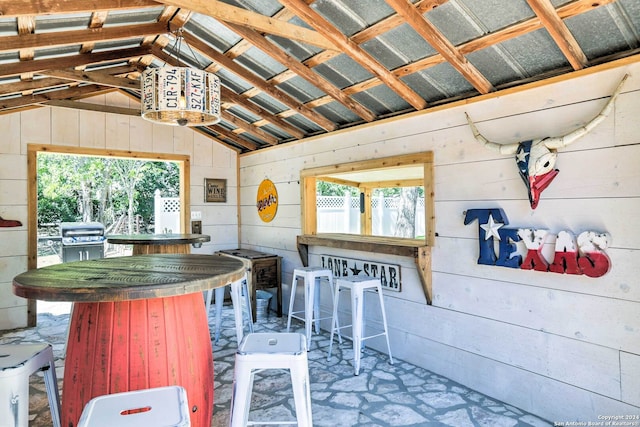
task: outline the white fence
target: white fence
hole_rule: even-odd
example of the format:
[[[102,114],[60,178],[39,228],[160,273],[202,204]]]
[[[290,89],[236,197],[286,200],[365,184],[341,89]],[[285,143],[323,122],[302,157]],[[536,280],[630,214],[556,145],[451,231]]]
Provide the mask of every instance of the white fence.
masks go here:
[[[154,210],[155,234],[161,234],[180,233],[180,197],[175,198],[161,197],[160,190],[156,190],[154,194]]]
[[[360,201],[358,197],[345,196],[317,196],[317,231],[323,233],[345,233],[360,234]],[[372,234],[380,236],[394,236],[398,215],[399,198],[395,197],[386,198],[380,196],[372,199]],[[418,198],[415,217],[415,236],[424,236],[425,232],[424,218],[425,218],[424,198]]]

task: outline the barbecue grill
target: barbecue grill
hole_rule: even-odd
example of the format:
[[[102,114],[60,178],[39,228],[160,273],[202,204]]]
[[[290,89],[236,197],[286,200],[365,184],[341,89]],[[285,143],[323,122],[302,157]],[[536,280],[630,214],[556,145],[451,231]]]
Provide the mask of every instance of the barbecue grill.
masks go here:
[[[96,222],[62,222],[60,226],[62,246],[62,263],[102,258],[104,254],[105,229],[103,224]]]

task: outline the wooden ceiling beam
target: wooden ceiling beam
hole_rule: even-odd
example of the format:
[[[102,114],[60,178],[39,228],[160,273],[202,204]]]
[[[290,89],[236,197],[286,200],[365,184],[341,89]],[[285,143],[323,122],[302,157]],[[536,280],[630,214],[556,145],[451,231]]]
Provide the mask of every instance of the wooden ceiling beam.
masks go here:
[[[35,94],[25,97],[15,98],[0,100],[0,110],[19,108],[35,104],[41,104],[53,100],[77,98],[96,95],[102,93],[113,91],[114,89],[96,85],[86,85],[88,86],[74,87],[64,90],[59,90]]]
[[[163,34],[167,32],[166,24],[162,23],[152,23],[146,24],[77,30],[42,33],[28,33],[15,36],[10,36],[0,37],[0,52],[6,52],[28,48],[32,49],[97,42],[127,39],[152,35]]]
[[[279,0],[280,3],[292,10],[304,21],[329,40],[337,47],[370,72],[375,75],[389,87],[413,107],[418,110],[425,108],[427,104],[423,98],[402,81],[396,77],[371,55],[337,29],[331,23],[301,0]]]
[[[304,138],[305,134],[298,129],[277,116],[272,114],[248,99],[222,86],[221,91],[221,95],[223,102],[229,102],[239,106],[239,107],[243,108],[275,126],[280,128],[289,134],[298,139]]]
[[[117,88],[130,89],[140,91],[140,81],[126,78],[114,77],[105,72],[97,71],[80,71],[69,69],[65,70],[46,70],[38,73],[38,74],[80,82],[88,82],[98,84],[102,86],[107,86]]]
[[[43,0],[13,0],[9,1],[2,1],[0,5],[0,14],[3,18],[30,15],[64,14],[68,13],[89,12],[117,9],[133,9],[154,7],[158,7],[158,3],[151,0],[61,0],[57,1]]]
[[[576,70],[582,69],[588,65],[588,59],[576,40],[558,14],[553,5],[549,0],[527,0],[528,4],[540,20],[545,28],[571,65]]]
[[[125,115],[137,117],[141,117],[141,110],[139,109],[130,108],[105,105],[77,101],[62,99],[57,100],[52,100],[42,103],[45,105],[79,110],[101,112],[113,114]]]
[[[229,112],[225,111],[222,111],[222,119],[226,122],[233,124],[240,131],[237,133],[249,133],[271,145],[277,145],[279,141],[277,138],[256,126],[243,120]]]
[[[348,96],[342,91],[293,57],[285,52],[279,47],[254,30],[233,24],[225,24],[232,30],[268,55],[288,68],[300,77],[317,87],[346,108],[350,110],[360,117],[369,122],[376,120],[375,114]]]
[[[4,96],[18,93],[31,92],[35,90],[42,90],[51,89],[68,86],[71,83],[66,79],[43,78],[41,79],[37,79],[4,84],[0,85],[0,96]]]
[[[251,151],[258,149],[258,145],[250,141],[245,140],[232,132],[224,128],[219,125],[214,125],[212,126],[206,126],[212,131],[220,135],[218,138],[220,139],[225,138]]]
[[[386,0],[386,3],[390,5],[394,10],[406,20],[409,25],[437,51],[464,77],[474,86],[479,93],[484,94],[488,93],[494,90],[493,86],[477,69],[474,65],[470,63],[448,39],[407,0]]]
[[[336,47],[325,39],[322,35],[314,31],[283,21],[230,5],[217,0],[157,0],[161,3],[191,10],[214,18],[221,21],[227,22],[249,27],[264,33],[277,35],[289,39],[298,41],[320,47],[324,49],[335,49]]]
[[[125,61],[132,58],[148,55],[151,53],[151,49],[147,47],[138,47],[104,52],[51,58],[36,60],[5,64],[0,69],[0,76],[7,76],[18,75],[27,72],[31,72],[35,73],[50,69],[62,69],[98,63],[121,60]]]
[[[325,129],[329,131],[334,131],[337,127],[334,123],[318,113],[306,107],[274,86],[263,80],[243,67],[223,55],[205,43],[185,32],[185,39],[191,47],[196,49],[206,57],[219,64],[228,71],[232,72],[255,87],[259,89],[283,104]],[[154,48],[154,52],[157,57],[171,61],[174,59],[158,49]]]
[[[458,46],[460,53],[466,55],[543,28],[540,18],[536,17],[510,26],[470,41]],[[562,19],[566,19],[616,1],[617,0],[600,0],[596,2],[589,0],[577,0],[558,8],[557,13]],[[444,56],[437,54],[397,68],[391,71],[400,78],[445,62]],[[372,78],[343,89],[345,93],[351,95],[364,91],[382,84],[378,79]],[[324,63],[326,58],[321,53],[304,62],[309,66]],[[332,101],[326,97],[321,100],[315,100],[313,105],[318,106]]]

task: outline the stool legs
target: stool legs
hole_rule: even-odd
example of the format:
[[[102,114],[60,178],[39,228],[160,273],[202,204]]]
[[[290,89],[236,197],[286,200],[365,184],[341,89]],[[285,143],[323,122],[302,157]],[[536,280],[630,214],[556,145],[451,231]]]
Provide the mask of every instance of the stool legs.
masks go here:
[[[379,302],[381,309],[383,322],[384,332],[385,337],[388,350],[389,360],[390,364],[394,365],[394,363],[391,351],[388,331],[386,315],[386,311],[384,305],[383,295],[381,286],[380,285],[377,287],[377,291],[379,298]]]
[[[292,282],[287,325],[287,332],[290,332],[291,320],[292,316],[305,322],[305,333],[307,340],[307,348],[310,348],[312,332],[314,328],[316,333],[320,333],[320,322],[322,319],[320,309],[320,296],[321,280],[325,277],[328,281],[332,301],[335,300],[334,293],[333,276],[329,270],[311,267],[294,270]],[[296,294],[297,284],[299,279],[304,279],[304,318],[295,315],[303,311],[293,311]],[[342,342],[340,331],[338,331],[339,342]]]
[[[271,420],[249,421],[250,403],[255,376],[255,372],[272,369],[285,369],[290,371],[297,423],[301,427],[313,427],[312,417],[306,341],[306,337],[297,333],[257,333],[246,335],[236,354],[236,362],[234,370],[234,378],[230,412],[230,427],[244,427],[248,425],[283,424],[295,424],[295,422],[278,422]]]
[[[231,283],[231,289],[230,293],[234,312],[237,342],[239,344],[243,337],[244,331],[243,309],[242,298],[244,298],[244,302],[248,312],[249,323],[249,332],[253,332],[252,310],[246,277],[238,281]],[[211,294],[214,290],[215,294],[215,335],[214,342],[218,343],[220,337],[220,333],[222,320],[222,310],[224,301],[225,287],[220,287],[206,292],[206,312],[209,313]]]
[[[29,427],[29,377],[37,371],[43,372],[53,427],[60,427],[60,401],[52,347],[48,344],[21,344],[13,345],[0,345],[0,404],[0,425],[15,427]]]
[[[355,375],[359,375],[362,346],[362,336],[364,317],[364,295],[361,289],[357,288],[358,289],[352,289],[351,303],[352,317],[352,326],[354,362]]]
[[[348,289],[351,293],[351,305],[352,321],[351,325],[342,326],[342,328],[352,326],[352,339],[354,355],[354,371],[355,375],[359,375],[361,360],[361,353],[365,340],[379,336],[384,335],[386,339],[387,346],[390,363],[394,363],[391,353],[385,309],[381,286],[379,280],[374,279],[370,280],[360,277],[346,279],[340,279],[336,280],[334,296],[334,307],[328,355],[327,360],[330,360],[332,349],[334,332],[342,329],[337,322],[338,316],[339,297],[341,289]],[[365,316],[364,312],[365,292],[377,292],[380,306],[383,324],[383,332],[374,335],[364,336],[365,330]]]
[[[248,312],[249,323],[249,332],[253,332],[252,311],[246,278],[232,283],[231,286],[231,298],[234,309],[236,332],[237,340],[238,344],[242,341],[244,328],[243,323],[243,319],[242,298],[244,297]],[[216,328],[217,332],[220,328]]]
[[[54,427],[61,427],[60,414],[60,398],[58,389],[57,378],[53,361],[53,355],[51,347],[48,348],[51,353],[48,367],[43,369],[44,373],[44,380],[48,398],[53,424]]]

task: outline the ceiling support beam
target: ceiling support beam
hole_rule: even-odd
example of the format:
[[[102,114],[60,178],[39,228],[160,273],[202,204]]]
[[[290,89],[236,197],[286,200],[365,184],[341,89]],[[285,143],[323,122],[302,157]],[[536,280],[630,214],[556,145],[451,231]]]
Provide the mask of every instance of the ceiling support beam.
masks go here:
[[[402,81],[393,75],[390,71],[377,61],[367,52],[342,33],[321,15],[315,11],[304,2],[300,0],[279,0],[280,3],[292,10],[303,20],[323,35],[337,47],[370,72],[375,75],[407,102],[417,110],[424,109],[427,105],[426,101],[418,94]]]
[[[227,24],[231,30],[235,32],[268,55],[272,57],[288,68],[299,76],[316,86],[336,101],[360,117],[369,122],[375,120],[375,114],[348,96],[342,91],[293,57],[286,53],[280,48],[255,31],[250,29],[233,24]]]
[[[191,10],[212,17],[221,21],[228,22],[252,28],[268,34],[272,34],[289,39],[298,41],[319,47],[325,49],[335,49],[335,46],[326,40],[321,34],[293,24],[266,16],[244,9],[229,5],[217,0],[157,0],[161,3]]]
[[[549,0],[526,0],[531,8],[538,17],[554,41],[575,70],[582,69],[588,65],[588,59],[576,40],[558,14]]]
[[[470,63],[446,37],[411,4],[405,0],[386,0],[387,3],[400,15],[406,20],[409,25],[437,51],[466,79],[470,82],[479,93],[484,94],[488,93],[494,90],[493,85],[480,73],[474,65]]]

